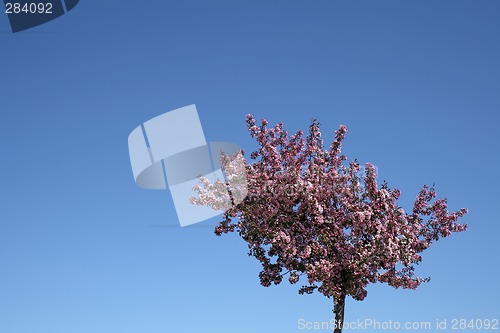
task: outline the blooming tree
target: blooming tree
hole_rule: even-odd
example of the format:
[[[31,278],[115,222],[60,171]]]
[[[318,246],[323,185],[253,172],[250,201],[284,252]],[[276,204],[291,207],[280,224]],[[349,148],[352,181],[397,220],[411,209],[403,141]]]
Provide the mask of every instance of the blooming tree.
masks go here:
[[[336,324],[335,333],[341,332],[344,319],[344,307],[346,295],[362,301],[367,295],[366,287],[369,283],[382,282],[397,288],[415,289],[429,278],[415,277],[414,268],[422,259],[420,253],[441,238],[466,229],[468,225],[456,223],[467,212],[467,208],[448,213],[446,199],[437,199],[434,188],[425,186],[420,191],[410,212],[405,212],[397,203],[400,193],[399,189],[391,189],[385,182],[378,186],[374,165],[367,163],[363,172],[357,161],[348,162],[341,149],[347,128],[341,125],[335,134],[335,138],[328,149],[324,148],[318,121],[313,121],[306,137],[301,131],[289,136],[281,123],[271,128],[264,118],[258,127],[253,116],[248,115],[246,120],[250,134],[259,143],[259,149],[251,154],[252,163],[248,163],[242,156],[248,193],[223,214],[223,219],[215,229],[216,236],[235,231],[248,243],[249,254],[261,262],[260,283],[264,286],[281,283],[286,275],[290,284],[296,284],[303,278],[306,282],[298,290],[300,294],[309,294],[316,290],[327,297],[333,297],[333,308]],[[238,195],[238,188],[230,185],[239,183],[226,180],[209,181],[201,176],[201,185],[194,188],[199,196],[191,198],[192,203],[219,209],[227,206],[227,190],[233,197]],[[229,156],[221,154],[227,177],[242,177],[231,161]]]

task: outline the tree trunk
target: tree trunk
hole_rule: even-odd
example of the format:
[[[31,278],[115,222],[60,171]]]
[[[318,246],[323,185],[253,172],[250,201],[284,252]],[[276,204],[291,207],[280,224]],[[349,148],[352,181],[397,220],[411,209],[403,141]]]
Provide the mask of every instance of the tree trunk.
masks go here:
[[[335,316],[335,326],[334,333],[342,333],[342,330],[344,322],[344,318],[345,300],[346,297],[344,293],[341,297],[335,298],[334,299],[334,307],[333,311]]]

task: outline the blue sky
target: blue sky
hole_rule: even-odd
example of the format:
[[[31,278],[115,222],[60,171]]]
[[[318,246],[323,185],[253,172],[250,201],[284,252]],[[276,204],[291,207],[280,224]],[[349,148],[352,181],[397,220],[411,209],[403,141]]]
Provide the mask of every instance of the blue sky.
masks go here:
[[[381,179],[402,190],[402,205],[409,209],[421,185],[435,182],[438,194],[448,197],[451,210],[468,206],[470,230],[441,241],[425,252],[418,272],[433,279],[416,291],[402,291],[383,285],[371,285],[365,302],[347,301],[346,321],[369,318],[381,321],[422,321],[499,318],[499,181],[498,126],[500,122],[500,3],[496,1],[427,0],[417,1],[174,1],[108,2],[84,0],[70,12],[57,20],[24,32],[11,34],[6,15],[0,13],[0,151],[1,155],[0,264],[0,333],[215,332],[299,332],[297,320],[322,321],[330,320],[332,301],[319,295],[298,296],[295,286],[260,287],[258,280],[259,263],[246,255],[246,244],[235,235],[216,237],[211,229],[218,219],[180,229],[169,192],[142,190],[134,184],[127,150],[127,134],[144,121],[175,108],[196,103],[208,141],[234,141],[250,153],[256,146],[246,131],[244,116],[250,112],[273,123],[282,121],[290,132],[306,128],[314,116],[321,122],[325,141],[329,141],[340,123],[349,128],[344,151],[351,158],[377,165]]]

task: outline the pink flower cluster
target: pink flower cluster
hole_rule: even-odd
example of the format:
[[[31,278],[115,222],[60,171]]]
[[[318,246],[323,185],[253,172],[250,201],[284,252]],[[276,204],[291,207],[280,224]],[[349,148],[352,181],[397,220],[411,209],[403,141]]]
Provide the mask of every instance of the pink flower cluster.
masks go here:
[[[259,143],[259,149],[251,154],[252,163],[244,161],[248,193],[241,203],[235,204],[223,214],[223,219],[215,229],[216,235],[236,231],[248,243],[249,253],[261,262],[263,268],[259,275],[262,286],[281,283],[287,273],[291,284],[297,283],[302,276],[308,282],[299,288],[299,293],[311,293],[316,290],[329,297],[341,298],[347,294],[357,300],[362,300],[367,296],[366,287],[369,283],[383,282],[395,287],[416,289],[425,279],[414,275],[415,265],[422,260],[420,254],[434,242],[455,232],[465,231],[467,225],[457,223],[458,219],[468,212],[464,209],[449,213],[445,199],[436,199],[435,189],[424,186],[418,195],[411,213],[406,213],[397,203],[400,193],[399,189],[390,189],[386,183],[378,186],[374,166],[367,163],[363,177],[359,174],[360,166],[356,161],[348,163],[341,151],[347,128],[341,125],[335,134],[335,138],[328,150],[324,148],[318,121],[313,121],[306,137],[301,131],[289,136],[281,123],[268,128],[268,122],[263,118],[259,127],[252,115],[248,115],[246,120],[250,134]],[[221,198],[228,189],[228,184],[223,181],[212,183],[202,178],[201,185],[196,187],[199,197],[191,199],[193,203],[217,208],[222,206]]]

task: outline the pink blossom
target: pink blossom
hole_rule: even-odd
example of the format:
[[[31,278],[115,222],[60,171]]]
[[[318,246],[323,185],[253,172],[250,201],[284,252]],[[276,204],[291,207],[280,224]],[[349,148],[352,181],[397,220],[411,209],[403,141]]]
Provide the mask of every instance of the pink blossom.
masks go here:
[[[347,129],[343,124],[337,131],[328,151],[324,149],[318,122],[314,120],[309,128],[309,134],[305,138],[300,131],[290,137],[281,124],[269,128],[265,118],[258,127],[253,116],[247,115],[247,123],[250,134],[257,142],[260,148],[251,154],[252,163],[245,161],[247,178],[248,194],[241,203],[234,205],[223,214],[223,219],[215,229],[215,235],[236,231],[248,243],[249,254],[261,262],[262,270],[259,275],[262,286],[282,283],[284,273],[289,273],[289,282],[293,284],[299,282],[301,274],[305,276],[306,284],[300,287],[299,294],[309,294],[316,290],[328,297],[334,297],[336,313],[346,296],[362,301],[367,295],[367,284],[377,282],[386,283],[396,288],[414,289],[430,279],[415,276],[416,264],[422,261],[421,252],[425,250],[434,242],[453,233],[466,230],[467,225],[457,223],[458,219],[467,213],[466,208],[449,213],[446,200],[437,198],[434,187],[423,186],[417,196],[411,213],[407,213],[396,203],[402,193],[397,189],[392,189],[386,184],[378,185],[374,166],[367,162],[364,175],[360,175],[358,162],[344,163],[347,158],[340,153]],[[199,197],[191,199],[193,203],[216,208],[228,203],[222,199],[222,193],[227,193],[227,186],[224,182],[210,183],[206,178],[200,178],[200,185],[195,188]]]

